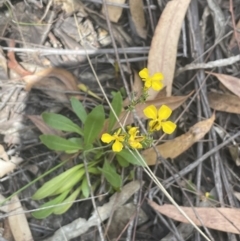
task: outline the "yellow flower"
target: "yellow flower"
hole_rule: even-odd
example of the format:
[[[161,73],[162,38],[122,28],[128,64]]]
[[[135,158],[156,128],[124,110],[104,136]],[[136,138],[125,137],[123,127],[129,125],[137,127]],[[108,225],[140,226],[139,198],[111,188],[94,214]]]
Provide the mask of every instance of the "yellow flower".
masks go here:
[[[120,152],[122,150],[123,146],[122,141],[123,143],[125,139],[125,135],[121,134],[121,129],[119,128],[113,135],[107,134],[109,133],[104,133],[101,138],[102,142],[106,143],[110,143],[110,142],[114,141],[113,145],[112,146],[112,150],[115,152]]]
[[[142,145],[143,144],[139,143],[143,141],[145,137],[143,136],[137,136],[137,135],[139,132],[138,127],[131,127],[128,132],[128,133],[130,136],[128,140],[129,145],[133,148],[136,149],[141,149],[142,147]]]
[[[170,116],[172,112],[172,111],[168,106],[164,105],[163,104],[157,112],[157,108],[153,105],[149,105],[151,106],[146,107],[143,111],[146,117],[152,119],[149,123],[149,128],[150,132],[159,130],[162,128],[164,133],[169,134],[173,133],[176,128],[176,124],[170,121],[166,121]]]
[[[152,76],[149,76],[149,72],[147,68],[142,69],[139,73],[139,75],[145,83],[145,88],[149,89],[151,86],[154,90],[158,91],[163,88],[163,84],[162,82],[163,78],[164,78],[162,73],[156,73]]]

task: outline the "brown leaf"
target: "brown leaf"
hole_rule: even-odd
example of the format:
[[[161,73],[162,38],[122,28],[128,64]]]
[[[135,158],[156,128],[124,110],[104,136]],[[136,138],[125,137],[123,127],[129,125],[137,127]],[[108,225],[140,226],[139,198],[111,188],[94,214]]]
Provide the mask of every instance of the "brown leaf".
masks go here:
[[[240,97],[240,79],[229,75],[220,74],[209,72],[205,72],[212,75],[218,78],[219,81],[228,89],[232,92],[239,97]]]
[[[130,14],[131,12],[131,19],[137,33],[141,38],[146,39],[147,35],[146,26],[146,22],[145,18],[143,1],[141,0],[129,0]]]
[[[197,142],[204,137],[206,133],[208,133],[212,126],[215,119],[215,114],[213,114],[211,118],[203,121],[199,122],[190,128],[190,130],[186,133],[172,140],[168,141],[163,144],[156,146],[156,148],[159,152],[164,158],[175,158],[191,147],[193,144]],[[143,151],[142,154],[145,159],[147,164],[150,165],[154,165],[156,164],[157,156],[153,148],[150,148]]]
[[[190,0],[173,0],[168,2],[161,16],[155,31],[152,41],[149,53],[148,62],[148,69],[151,76],[156,73],[159,72],[163,73],[164,77],[164,83],[167,88],[167,96],[171,96],[172,88],[172,84],[174,75],[177,52],[178,42],[181,29],[184,18],[190,2]],[[150,88],[149,93],[150,96],[149,99],[154,99],[158,93]]]
[[[119,6],[109,5],[107,5],[107,13],[110,20],[111,21],[117,23],[122,14],[123,8]],[[108,1],[109,4],[109,2],[115,4],[113,3],[120,4],[124,4],[126,0],[110,0],[112,1]],[[105,8],[103,4],[102,11],[103,15],[106,15],[105,10]]]
[[[11,201],[8,205],[8,219],[14,239],[15,240],[29,240],[29,241],[33,240],[33,239],[24,210],[18,197],[15,195],[11,200]]]
[[[32,73],[23,68],[18,62],[15,57],[15,53],[14,52],[9,50],[7,55],[8,57],[8,65],[9,69],[12,69],[13,70],[21,76],[23,77],[24,76],[28,76],[26,75],[32,74]],[[9,47],[15,47],[15,42],[12,38],[9,43]]]
[[[208,93],[208,98],[210,107],[216,110],[231,113],[240,114],[240,98],[236,96],[227,94],[222,94],[213,92],[209,92],[211,93]]]
[[[16,156],[12,156],[10,160],[8,161],[7,161],[0,159],[0,178],[1,178],[7,174],[11,172],[18,167],[18,165],[24,161],[22,158]]]
[[[38,87],[45,88],[45,92],[50,96],[55,99],[63,102],[68,100],[67,96],[62,92],[67,91],[79,91],[77,84],[77,80],[74,75],[73,75],[68,71],[64,69],[58,68],[49,68],[38,72],[31,75],[26,76],[23,78],[24,80],[27,84],[25,88],[28,92],[29,91],[34,87]]]
[[[60,131],[50,127],[44,122],[41,116],[35,115],[29,115],[27,116],[35,125],[43,134],[47,134],[60,136],[64,136],[64,134]]]
[[[213,207],[215,208],[205,207],[194,207],[194,211],[192,207],[180,207],[186,214],[196,225],[200,226],[204,225],[205,227],[225,232],[240,234],[240,209],[232,208],[219,208]],[[187,219],[182,215],[174,205],[170,205],[166,204],[160,207],[156,202],[149,201],[150,206],[160,213],[164,215],[177,221],[185,223],[189,223]]]

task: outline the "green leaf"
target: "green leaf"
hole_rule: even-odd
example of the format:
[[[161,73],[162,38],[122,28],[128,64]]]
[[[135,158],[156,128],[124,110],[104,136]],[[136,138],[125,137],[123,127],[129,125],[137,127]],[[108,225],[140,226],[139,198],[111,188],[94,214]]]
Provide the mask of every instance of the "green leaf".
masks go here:
[[[81,138],[72,137],[74,138],[69,138],[68,141],[70,141],[76,144],[77,144],[78,148],[77,150],[66,151],[66,153],[70,154],[78,152],[79,150],[83,150],[83,139]]]
[[[46,145],[49,149],[57,151],[75,152],[82,149],[83,148],[78,142],[70,140],[65,139],[61,137],[53,135],[42,135],[41,134],[40,139],[44,145]]]
[[[146,164],[142,163],[139,156],[138,157],[138,153],[136,151],[124,149],[125,150],[121,150],[123,151],[117,153],[116,155],[121,158],[122,158],[126,161],[134,165],[142,166],[146,166]]]
[[[89,186],[88,187],[87,177],[85,176],[82,182],[81,187],[82,193],[85,198],[88,198],[90,193]]]
[[[70,190],[79,182],[80,182],[84,175],[85,171],[85,169],[83,168],[79,170],[78,171],[73,173],[72,175],[68,177],[65,183],[52,194],[55,195],[65,192],[66,190]]]
[[[128,167],[129,165],[129,163],[126,159],[119,155],[116,155],[116,158],[118,162],[121,167]]]
[[[42,116],[43,119],[46,124],[55,129],[63,131],[72,132],[79,133],[77,134],[83,135],[83,132],[81,128],[66,117],[62,115],[54,113],[43,113]]]
[[[103,127],[104,122],[105,118],[104,110],[102,105],[98,105],[100,106],[96,106],[89,114],[86,119],[83,132],[84,136],[84,145],[87,146],[91,145],[94,141],[99,135]]]
[[[97,167],[90,167],[89,169],[88,167],[88,172],[92,174],[98,175],[101,174],[101,173]]]
[[[44,208],[45,209],[34,211],[32,214],[33,217],[37,219],[43,219],[47,217],[52,214],[55,207],[55,205],[57,205],[63,202],[63,201],[66,197],[69,192],[70,191],[66,191],[52,200],[49,201],[40,206],[40,208]],[[48,207],[50,208],[45,208]]]
[[[81,102],[74,97],[73,97],[69,100],[71,101],[71,105],[75,113],[82,122],[84,124],[86,120],[87,116],[87,113],[84,107]]]
[[[103,168],[99,168],[108,182],[109,182],[110,185],[116,189],[120,189],[120,188],[122,185],[122,179],[120,175],[116,172],[115,168],[111,165],[110,164],[107,160],[106,162],[105,160]]]
[[[65,202],[65,204],[58,206],[54,208],[53,213],[59,215],[64,213],[72,206],[74,201],[75,201],[81,190],[81,187],[80,187],[74,191],[70,196],[63,201],[64,204]]]
[[[74,175],[75,172],[80,171],[78,170],[84,166],[83,164],[78,164],[80,165],[75,166],[50,180],[44,184],[41,188],[40,187],[32,197],[32,199],[37,200],[39,200],[47,197],[50,196],[66,182],[70,176]]]
[[[114,96],[114,97],[111,104],[113,109],[114,110],[116,115],[119,116],[122,110],[122,102],[123,102],[121,93],[119,92],[117,92]],[[115,116],[112,111],[111,109],[110,111],[109,120],[108,131],[111,131],[117,120]]]

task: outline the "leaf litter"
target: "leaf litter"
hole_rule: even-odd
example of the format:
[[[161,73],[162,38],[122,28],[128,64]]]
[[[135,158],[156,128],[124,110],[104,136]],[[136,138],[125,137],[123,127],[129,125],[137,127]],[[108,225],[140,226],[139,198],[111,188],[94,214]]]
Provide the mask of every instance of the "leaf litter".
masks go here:
[[[177,120],[178,129],[172,136],[163,139],[165,143],[155,146],[162,157],[174,159],[170,167],[164,163],[158,163],[155,151],[151,148],[142,152],[148,165],[155,165],[155,174],[158,179],[167,179],[185,169],[203,154],[212,153],[211,162],[205,161],[187,177],[197,186],[198,190],[211,190],[213,185],[217,190],[218,194],[228,198],[216,200],[222,207],[210,207],[203,209],[198,208],[198,196],[186,193],[182,187],[176,183],[180,191],[170,187],[173,198],[182,206],[183,201],[182,194],[187,195],[194,209],[200,213],[201,225],[186,203],[182,208],[197,225],[220,231],[239,234],[238,224],[231,212],[238,212],[237,192],[233,190],[232,182],[238,185],[239,181],[236,167],[239,153],[238,148],[239,139],[234,140],[234,156],[230,147],[217,149],[225,139],[218,139],[211,133],[217,133],[215,123],[223,128],[229,139],[239,128],[239,80],[238,67],[235,63],[239,60],[238,33],[232,34],[224,24],[223,12],[228,4],[235,10],[240,4],[224,1],[216,6],[215,1],[206,1],[212,15],[197,15],[204,11],[203,6],[196,2],[177,0],[151,4],[143,1],[136,6],[136,1],[112,1],[112,5],[107,5],[108,14],[102,15],[101,10],[105,8],[102,4],[87,4],[76,1],[56,1],[49,1],[49,6],[32,1],[25,15],[25,1],[20,1],[11,9],[14,19],[10,24],[15,35],[11,36],[16,41],[19,53],[10,52],[5,46],[15,47],[9,39],[4,39],[3,50],[7,52],[1,52],[1,75],[5,76],[1,81],[1,101],[0,116],[1,124],[0,133],[3,137],[1,164],[1,182],[8,195],[12,194],[8,181],[17,189],[24,185],[24,178],[32,180],[32,176],[28,174],[28,162],[37,166],[41,173],[56,165],[54,161],[55,154],[46,156],[46,150],[39,146],[39,130],[44,133],[52,134],[56,132],[43,124],[40,117],[43,112],[64,113],[74,119],[69,107],[69,96],[75,96],[89,109],[93,109],[96,104],[95,96],[102,103],[102,94],[91,76],[85,56],[64,54],[62,50],[77,50],[85,48],[96,53],[106,47],[110,49],[105,56],[95,54],[93,59],[98,75],[108,95],[122,87],[122,74],[126,75],[129,82],[124,84],[139,96],[142,86],[138,73],[143,67],[148,67],[151,75],[157,72],[163,72],[166,92],[149,91],[148,104],[154,104],[159,107],[166,103],[174,112],[173,120]],[[84,233],[89,227],[85,221],[92,217],[89,213],[84,220],[74,218],[76,214],[81,215],[88,205],[84,202],[79,208],[69,213],[72,218],[69,226],[64,226],[63,230],[70,228],[73,234],[82,223],[84,227],[75,237]],[[137,121],[145,121],[143,113],[146,104],[140,104],[136,106],[135,115],[126,115],[125,109],[119,116],[120,121],[129,125]],[[167,216],[182,223],[187,222],[174,206],[162,205],[160,210]],[[124,50],[118,65],[121,70],[121,75],[113,66],[116,59],[112,46],[112,35],[117,44],[117,48]],[[161,195],[158,187],[153,185],[146,192],[158,201]],[[108,215],[102,219],[112,218],[112,203],[99,197],[100,201],[104,200],[102,207],[107,208]],[[163,231],[168,233],[175,225],[175,235],[181,235],[181,228],[170,219],[171,225]],[[217,79],[234,94],[220,93]],[[211,59],[199,49],[200,31],[208,42],[202,42],[202,46]],[[211,75],[216,78],[210,78],[204,83],[204,69],[209,69]],[[52,221],[46,220],[54,230],[53,224],[62,221],[56,217],[52,217]],[[63,238],[60,228],[48,240],[55,240],[56,236]],[[76,27],[73,13],[77,13],[77,21],[80,27],[81,37]],[[142,227],[148,238],[153,234],[153,230]],[[198,86],[195,74],[201,73],[202,84]],[[152,226],[159,231],[163,226],[160,220]],[[200,30],[200,21],[213,23]],[[130,67],[134,75],[134,84],[130,87]],[[142,50],[144,46],[150,46],[148,57]],[[18,74],[9,81],[7,76],[7,72]],[[194,233],[190,228],[186,237],[194,238]],[[32,120],[31,126],[32,132],[25,131],[29,126],[28,118]],[[4,38],[10,36],[5,31],[10,26],[6,26],[2,34]],[[57,7],[62,15],[58,19],[54,7]],[[55,55],[50,52],[54,48],[59,50],[59,54]],[[20,176],[17,169],[19,165],[25,176]],[[33,232],[34,240],[43,234]],[[27,62],[32,62],[33,68],[25,67]],[[160,240],[162,233],[160,232],[153,237]],[[195,24],[190,17],[192,13],[196,18]],[[25,92],[21,79],[27,83]],[[162,139],[160,133],[155,136],[156,140]],[[32,52],[37,45],[42,50]],[[211,237],[211,233],[205,228],[205,234]],[[228,55],[227,46],[231,51],[234,56]],[[140,173],[135,173],[137,179],[141,179]],[[36,221],[31,217],[30,221],[34,226]],[[3,15],[3,24],[7,23],[7,19]],[[219,37],[226,37],[228,41],[222,41]],[[125,106],[129,105],[129,100],[125,98]],[[21,199],[26,197],[26,192],[20,195]],[[25,229],[28,230],[28,223],[24,221]],[[4,168],[11,161],[11,168]],[[106,18],[113,22],[108,26]],[[14,85],[14,92],[10,89],[9,85]],[[230,18],[234,18],[236,13],[232,12]],[[15,103],[24,103],[23,108]],[[17,186],[13,174],[18,178]],[[93,225],[98,225],[96,217]],[[25,94],[18,99],[20,92]],[[24,159],[27,166],[21,165]],[[217,50],[218,42],[222,48]],[[66,231],[67,240],[71,238]],[[49,91],[49,84],[54,91]],[[129,233],[133,232],[130,224]],[[8,58],[8,69],[5,68]],[[170,201],[164,198],[165,204]],[[26,207],[33,208],[31,203]],[[126,54],[124,51],[134,51]],[[13,158],[19,158],[19,163]],[[78,90],[80,85],[83,91]],[[198,94],[193,96],[193,91]],[[212,114],[216,110],[216,116]],[[230,119],[228,112],[232,114]],[[201,53],[204,58],[200,58]],[[210,218],[205,217],[210,214]]]

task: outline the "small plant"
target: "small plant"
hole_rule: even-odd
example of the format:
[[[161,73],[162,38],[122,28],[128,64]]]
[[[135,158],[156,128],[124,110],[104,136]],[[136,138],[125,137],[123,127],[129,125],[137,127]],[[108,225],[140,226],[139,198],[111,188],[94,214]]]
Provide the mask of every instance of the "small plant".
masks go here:
[[[92,177],[100,177],[102,174],[113,190],[119,191],[123,183],[122,178],[119,174],[119,170],[130,165],[137,165],[142,166],[146,164],[140,162],[137,155],[137,151],[152,145],[152,132],[162,130],[167,134],[172,134],[176,127],[176,124],[167,120],[173,111],[165,105],[161,106],[159,110],[152,104],[144,109],[145,116],[150,119],[148,126],[148,134],[141,134],[138,126],[116,127],[117,117],[121,114],[123,107],[122,95],[119,92],[114,95],[111,105],[112,109],[109,114],[109,118],[106,120],[104,109],[102,105],[97,106],[88,114],[81,102],[74,98],[71,98],[71,105],[74,112],[81,122],[81,127],[63,115],[50,113],[43,113],[42,116],[45,123],[51,127],[69,133],[69,138],[65,138],[53,135],[41,135],[39,140],[50,149],[56,151],[62,151],[80,157],[86,161],[87,165],[87,170],[82,162],[71,168],[47,182],[31,197],[36,200],[47,198],[51,200],[44,203],[38,211],[33,212],[33,217],[41,219],[53,214],[62,214],[69,209],[78,196],[88,198],[90,194],[86,173],[86,170]],[[148,89],[152,88],[159,91],[163,86],[162,82],[163,76],[160,72],[150,76],[146,68],[138,73],[144,82],[144,86],[142,96],[138,99],[132,101],[128,108],[130,112],[137,104],[145,102],[147,97]],[[97,186],[100,182],[96,181],[93,186]],[[98,178],[92,180],[100,180]]]

